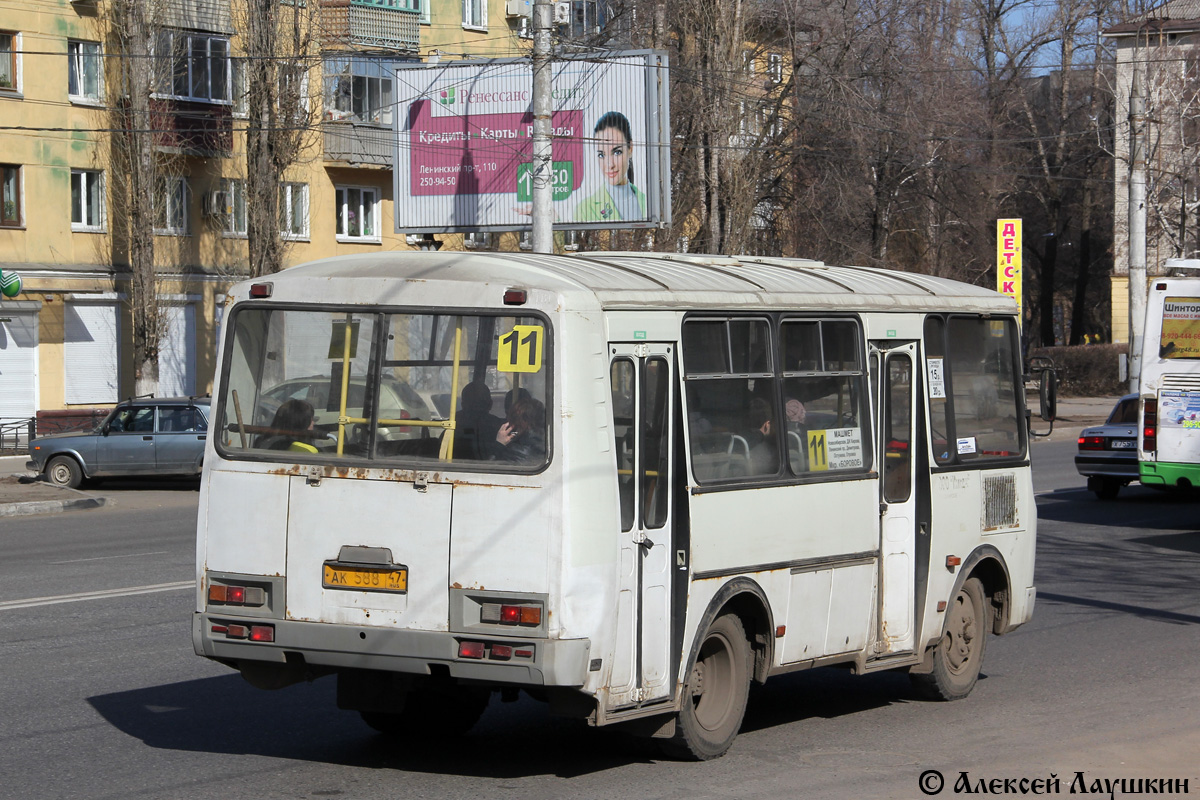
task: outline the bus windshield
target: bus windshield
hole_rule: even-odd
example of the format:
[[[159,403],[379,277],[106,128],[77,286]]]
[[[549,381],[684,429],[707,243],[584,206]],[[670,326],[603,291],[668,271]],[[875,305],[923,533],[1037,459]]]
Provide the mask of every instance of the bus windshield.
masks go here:
[[[419,313],[267,307],[241,308],[233,318],[226,350],[227,374],[217,414],[220,434],[217,445],[225,457],[270,457],[270,451],[285,451],[289,460],[359,459],[410,462],[462,462],[467,467],[489,461],[489,469],[542,467],[548,460],[548,368],[545,322],[540,318],[489,314]]]

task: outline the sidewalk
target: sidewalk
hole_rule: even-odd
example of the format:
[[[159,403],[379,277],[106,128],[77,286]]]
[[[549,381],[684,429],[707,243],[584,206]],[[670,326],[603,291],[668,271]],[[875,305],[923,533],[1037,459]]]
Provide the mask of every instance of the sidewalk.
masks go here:
[[[0,517],[53,513],[70,510],[97,508],[106,504],[106,498],[73,489],[58,487],[39,480],[30,480],[24,468],[27,456],[0,457]]]

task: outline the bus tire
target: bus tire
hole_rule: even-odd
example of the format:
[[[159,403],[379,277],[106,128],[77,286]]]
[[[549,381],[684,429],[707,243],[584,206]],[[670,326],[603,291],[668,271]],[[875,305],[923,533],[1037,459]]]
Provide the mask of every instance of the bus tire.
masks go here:
[[[747,704],[752,670],[752,653],[742,622],[736,615],[727,613],[717,618],[706,632],[682,689],[681,709],[678,714],[675,737],[662,743],[663,750],[672,757],[690,760],[706,760],[720,757],[728,750],[739,731]]]
[[[76,489],[82,484],[83,476],[81,468],[72,456],[62,455],[51,458],[44,471],[47,481],[55,485]]]
[[[361,711],[360,716],[368,726],[389,737],[417,741],[458,737],[464,735],[477,723],[489,704],[491,691],[475,687],[450,686],[419,686],[408,693],[403,710],[398,713],[367,711]]]
[[[957,591],[948,608],[946,622],[942,637],[935,646],[932,655],[932,669],[926,674],[909,674],[916,691],[926,699],[948,701],[962,699],[972,692],[980,673],[986,648],[988,624],[983,586],[978,578],[972,577],[967,579]]]

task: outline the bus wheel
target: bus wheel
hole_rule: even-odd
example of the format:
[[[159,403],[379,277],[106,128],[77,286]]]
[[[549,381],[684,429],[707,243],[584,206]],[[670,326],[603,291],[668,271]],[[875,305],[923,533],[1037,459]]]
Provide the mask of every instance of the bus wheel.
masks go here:
[[[456,737],[466,734],[478,721],[488,706],[491,691],[475,687],[448,686],[419,686],[408,693],[403,711],[399,713],[361,711],[360,716],[367,725],[386,736],[418,741],[431,739]]]
[[[965,581],[948,607],[944,634],[934,648],[932,670],[927,674],[911,674],[910,678],[920,694],[929,699],[950,701],[966,697],[972,690],[979,676],[986,648],[987,620],[983,586],[977,578],[971,577]]]
[[[740,728],[748,700],[752,654],[741,620],[732,613],[717,618],[707,631],[683,688],[682,707],[678,715],[675,737],[662,743],[664,751],[672,757],[696,760],[707,760],[721,756],[729,749]]]

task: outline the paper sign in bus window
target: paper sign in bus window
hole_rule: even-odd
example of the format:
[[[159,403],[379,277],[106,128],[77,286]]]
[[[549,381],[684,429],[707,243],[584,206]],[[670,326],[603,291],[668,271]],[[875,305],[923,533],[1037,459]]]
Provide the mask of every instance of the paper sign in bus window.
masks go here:
[[[963,437],[957,439],[957,452],[960,454],[974,454],[977,452],[976,441],[976,437]]]
[[[927,368],[929,387],[929,394],[930,398],[945,398],[944,369],[944,362],[943,358],[929,358],[927,361]]]
[[[807,449],[809,469],[813,471],[842,470],[860,468],[863,464],[861,428],[837,428],[831,429],[809,431],[807,435]]]
[[[543,326],[529,325],[515,325],[512,330],[500,336],[497,363],[497,369],[501,372],[534,373],[541,371],[543,356],[545,335]]]

